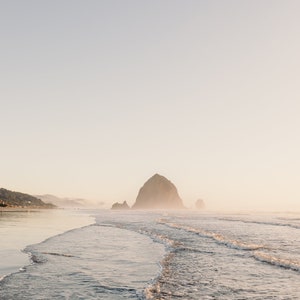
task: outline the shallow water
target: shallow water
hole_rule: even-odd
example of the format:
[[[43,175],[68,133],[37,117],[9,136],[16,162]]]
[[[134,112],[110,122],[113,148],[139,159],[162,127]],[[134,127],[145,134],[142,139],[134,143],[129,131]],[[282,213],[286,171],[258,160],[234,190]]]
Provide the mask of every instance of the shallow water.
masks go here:
[[[300,214],[223,214],[191,212],[152,212],[132,211],[126,212],[104,211],[94,211],[95,224],[72,230],[49,239],[39,244],[28,246],[25,250],[32,255],[33,264],[25,268],[23,272],[12,274],[0,282],[0,299],[20,299],[300,299]]]
[[[0,255],[1,259],[0,264],[0,278],[8,274],[18,271],[20,268],[29,263],[28,254],[22,251],[27,245],[40,242],[47,238],[73,228],[79,227],[93,223],[93,218],[90,217],[88,213],[85,214],[75,210],[34,210],[28,211],[22,210],[20,211],[0,211]]]

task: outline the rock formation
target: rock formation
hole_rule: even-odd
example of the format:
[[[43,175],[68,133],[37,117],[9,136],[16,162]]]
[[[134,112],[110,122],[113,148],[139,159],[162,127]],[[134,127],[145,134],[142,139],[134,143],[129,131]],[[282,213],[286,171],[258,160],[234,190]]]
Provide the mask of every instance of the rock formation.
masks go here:
[[[117,202],[113,204],[111,209],[114,210],[126,210],[130,209],[130,208],[125,200],[123,203],[119,203]]]
[[[176,188],[174,184],[166,178],[158,174],[153,175],[143,186],[139,191],[136,201],[132,208],[135,209],[182,209],[184,208],[182,200],[179,196]]]
[[[205,208],[205,204],[203,200],[202,199],[198,199],[195,204],[196,209],[204,209]]]

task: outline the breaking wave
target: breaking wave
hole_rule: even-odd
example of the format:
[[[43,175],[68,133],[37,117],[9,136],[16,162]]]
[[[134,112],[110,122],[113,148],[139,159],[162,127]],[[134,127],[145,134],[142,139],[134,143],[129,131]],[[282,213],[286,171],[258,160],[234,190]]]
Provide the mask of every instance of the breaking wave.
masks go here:
[[[291,259],[280,258],[270,254],[258,251],[255,251],[253,255],[254,258],[259,261],[272,265],[283,268],[288,269],[295,271],[300,272],[300,261],[295,260]]]
[[[30,246],[25,249],[31,256],[32,265],[25,267],[24,271],[7,277],[0,284],[0,300],[47,299],[105,299],[109,300],[134,299],[147,300],[170,299],[174,300],[185,299],[195,300],[202,299],[222,299],[227,300],[250,299],[265,299],[266,294],[271,299],[300,298],[299,280],[300,272],[300,262],[298,232],[288,227],[268,228],[263,224],[273,225],[281,220],[275,215],[272,222],[262,222],[261,218],[254,215],[255,221],[250,221],[251,216],[245,220],[240,220],[241,216],[236,215],[231,219],[225,214],[221,220],[220,215],[178,214],[148,213],[140,212],[112,213],[108,212],[97,215],[96,224],[73,230],[51,238],[42,243]],[[237,223],[232,225],[228,221],[236,222],[245,221],[255,225],[243,226]],[[287,219],[285,223],[297,223]],[[287,295],[286,286],[290,287]]]
[[[183,230],[200,235],[203,237],[211,238],[212,239],[219,243],[231,248],[242,250],[246,250],[251,251],[266,248],[264,247],[266,246],[257,244],[247,243],[227,237],[221,234],[213,232],[198,228],[196,228],[189,226],[181,224],[171,223],[162,219],[158,223],[174,228],[181,230]]]

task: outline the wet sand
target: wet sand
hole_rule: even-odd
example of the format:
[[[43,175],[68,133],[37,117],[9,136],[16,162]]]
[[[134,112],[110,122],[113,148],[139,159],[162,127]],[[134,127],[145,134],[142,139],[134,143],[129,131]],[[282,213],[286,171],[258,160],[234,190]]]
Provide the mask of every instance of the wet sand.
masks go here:
[[[45,209],[11,208],[0,208],[0,256],[1,260],[0,267],[0,279],[4,276],[17,271],[24,266],[30,264],[29,256],[21,251],[28,245],[41,242],[50,237],[61,233],[71,229],[87,225],[93,223],[94,221],[88,214],[82,211],[75,210]]]

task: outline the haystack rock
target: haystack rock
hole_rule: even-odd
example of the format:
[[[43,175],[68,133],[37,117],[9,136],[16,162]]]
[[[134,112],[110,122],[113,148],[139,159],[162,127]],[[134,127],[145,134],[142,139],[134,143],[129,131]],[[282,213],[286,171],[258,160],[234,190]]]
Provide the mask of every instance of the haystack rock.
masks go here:
[[[179,196],[176,188],[174,184],[166,178],[158,174],[153,175],[143,186],[139,191],[136,201],[132,208],[135,209],[182,209],[184,208],[182,200]]]

